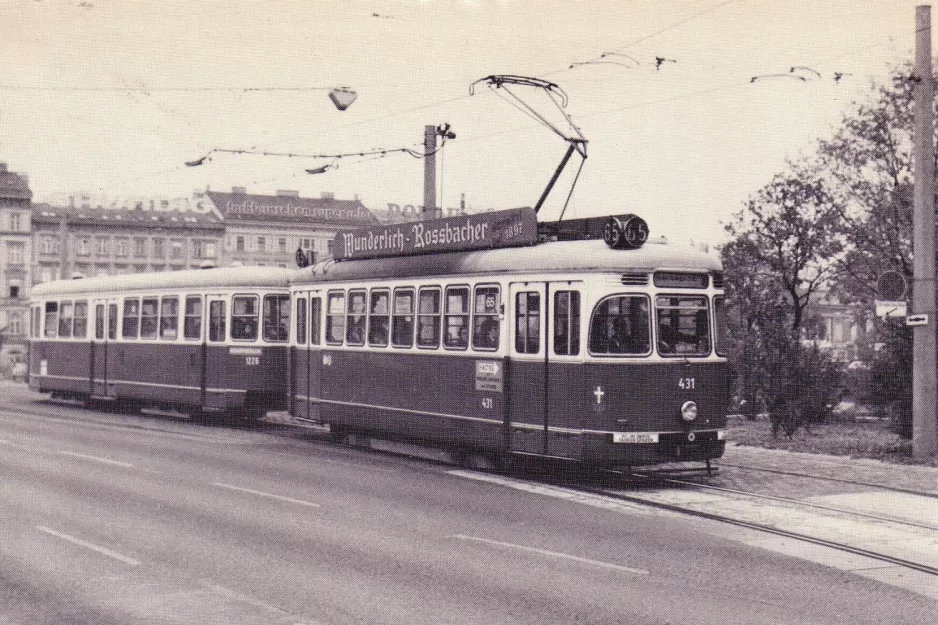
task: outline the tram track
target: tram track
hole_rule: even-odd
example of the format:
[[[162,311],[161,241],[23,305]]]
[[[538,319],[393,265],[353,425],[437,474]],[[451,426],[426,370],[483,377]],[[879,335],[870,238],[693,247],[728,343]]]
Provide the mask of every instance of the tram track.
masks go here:
[[[810,479],[827,482],[844,484],[854,486],[874,488],[898,493],[914,495],[938,500],[938,492],[930,491],[922,491],[873,482],[867,482],[799,472],[746,465],[727,463],[721,460],[719,466],[735,469]]]
[[[893,516],[874,514],[853,509],[823,504],[791,498],[737,489],[670,478],[663,478],[656,476],[651,476],[641,473],[633,473],[629,476],[652,480],[654,484],[671,485],[706,491],[719,492],[728,494],[773,501],[824,511],[850,515],[861,518],[908,526],[926,530],[938,531],[938,524],[928,524]],[[909,494],[918,496],[931,497],[931,495],[911,490],[899,490],[904,494]],[[857,483],[843,480],[850,484]]]
[[[938,567],[859,547],[842,542],[822,538],[804,533],[737,518],[723,514],[699,510],[675,504],[651,500],[646,498],[605,489],[566,485],[565,487],[582,492],[661,510],[731,525],[796,540],[802,542],[825,547],[838,551],[869,558],[873,560],[938,577]]]

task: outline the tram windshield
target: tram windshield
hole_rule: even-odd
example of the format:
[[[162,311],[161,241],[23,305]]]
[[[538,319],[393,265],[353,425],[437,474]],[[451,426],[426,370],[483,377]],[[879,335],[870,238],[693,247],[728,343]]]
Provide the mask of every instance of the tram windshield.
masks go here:
[[[644,295],[622,295],[608,298],[599,303],[595,309],[591,320],[589,350],[591,354],[628,355],[642,355],[650,353],[649,298]]]
[[[659,353],[666,356],[704,356],[709,354],[711,349],[710,327],[707,300],[706,296],[686,295],[658,295],[655,302],[657,321],[657,344]]]

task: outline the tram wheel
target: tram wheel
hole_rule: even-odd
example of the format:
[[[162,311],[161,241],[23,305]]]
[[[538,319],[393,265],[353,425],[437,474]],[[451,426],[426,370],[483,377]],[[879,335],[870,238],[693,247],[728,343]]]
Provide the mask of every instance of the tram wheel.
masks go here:
[[[343,426],[329,423],[329,440],[335,443],[345,443],[349,434],[349,429]]]

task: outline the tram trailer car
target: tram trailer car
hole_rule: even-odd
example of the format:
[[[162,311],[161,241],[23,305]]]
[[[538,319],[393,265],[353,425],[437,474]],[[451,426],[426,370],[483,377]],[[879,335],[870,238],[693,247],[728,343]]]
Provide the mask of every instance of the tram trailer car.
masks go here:
[[[709,461],[723,455],[729,390],[725,343],[723,274],[718,257],[653,243],[638,249],[609,249],[602,240],[551,241],[526,247],[320,263],[299,276],[291,284],[295,328],[291,338],[289,411],[295,416],[327,424],[338,438],[350,433],[423,441],[500,460],[516,453],[576,460],[600,467],[623,467],[682,461]]]
[[[260,418],[269,410],[286,409],[286,379],[290,305],[289,280],[296,270],[268,267],[229,267],[54,281],[34,286],[31,296],[29,387],[56,397],[83,400],[113,400],[134,408],[148,406],[182,409],[197,416],[226,413],[246,418]]]

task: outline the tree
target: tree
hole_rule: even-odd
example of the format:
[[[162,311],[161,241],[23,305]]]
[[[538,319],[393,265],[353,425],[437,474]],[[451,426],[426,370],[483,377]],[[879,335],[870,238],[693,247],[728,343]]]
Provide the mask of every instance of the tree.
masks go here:
[[[774,436],[781,430],[790,438],[800,426],[823,418],[840,389],[833,363],[816,349],[802,344],[801,337],[805,309],[816,291],[828,276],[832,265],[830,261],[842,252],[839,234],[839,214],[822,181],[809,168],[796,168],[788,175],[778,175],[756,195],[725,229],[735,238],[722,249],[727,285],[733,361],[736,369],[738,390],[746,400],[767,410],[772,420]]]

